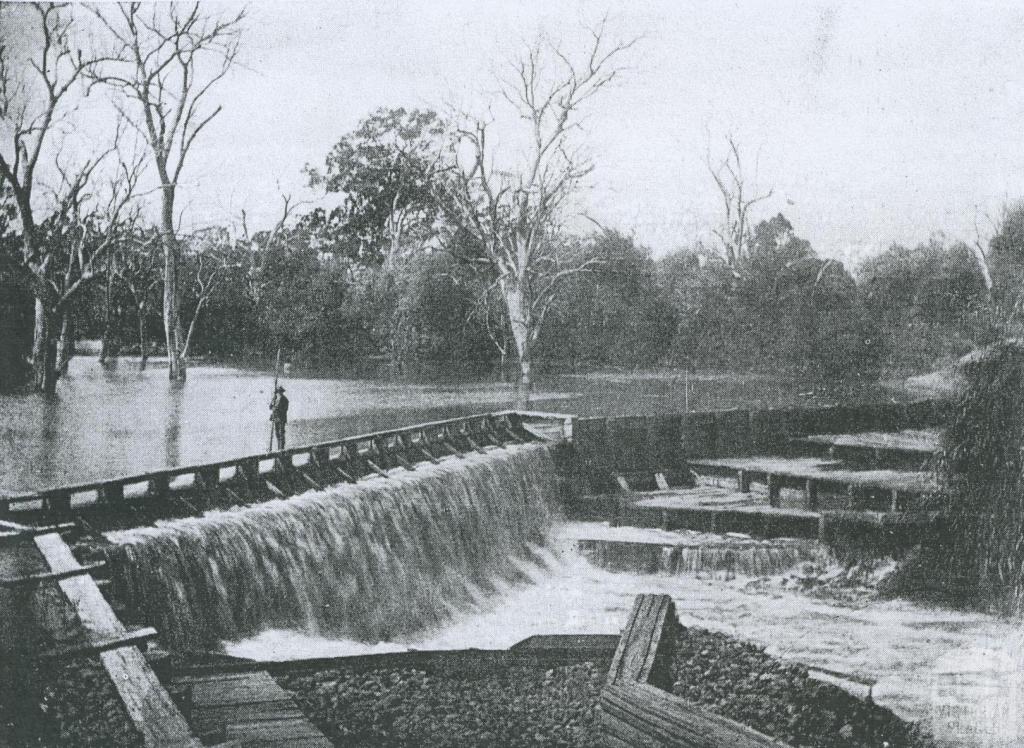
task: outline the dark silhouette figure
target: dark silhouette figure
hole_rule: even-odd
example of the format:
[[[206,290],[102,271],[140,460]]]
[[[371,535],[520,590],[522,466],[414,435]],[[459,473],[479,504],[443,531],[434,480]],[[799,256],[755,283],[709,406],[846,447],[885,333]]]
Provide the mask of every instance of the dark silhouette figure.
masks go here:
[[[286,428],[289,402],[285,394],[285,389],[279,386],[276,390],[272,399],[270,407],[271,413],[270,419],[273,423],[274,427],[274,431],[277,441],[278,449],[284,449],[286,440]]]

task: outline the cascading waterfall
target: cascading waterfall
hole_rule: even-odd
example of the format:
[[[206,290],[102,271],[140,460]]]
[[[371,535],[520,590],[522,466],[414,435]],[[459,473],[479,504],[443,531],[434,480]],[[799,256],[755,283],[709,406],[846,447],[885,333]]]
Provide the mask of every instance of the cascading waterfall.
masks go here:
[[[695,575],[729,579],[736,576],[758,577],[782,573],[804,562],[827,564],[830,560],[827,549],[814,541],[794,539],[750,540],[720,538],[709,539],[692,544],[660,545],[653,543],[580,541],[579,548],[591,563],[610,570],[655,573]]]
[[[514,582],[523,578],[522,559],[534,559],[533,549],[546,541],[557,496],[556,472],[546,445],[522,445],[427,465],[354,484],[344,484],[286,499],[108,534],[117,547],[116,586],[125,603],[158,629],[172,646],[202,646],[275,628],[368,641],[383,641],[434,625],[466,606],[499,579]]]

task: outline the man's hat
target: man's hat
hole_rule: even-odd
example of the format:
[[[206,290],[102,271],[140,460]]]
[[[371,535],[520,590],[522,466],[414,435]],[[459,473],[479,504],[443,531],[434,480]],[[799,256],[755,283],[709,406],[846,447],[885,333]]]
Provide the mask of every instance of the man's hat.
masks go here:
[[[278,386],[276,390],[278,392],[284,393],[285,392],[285,388],[282,386]]]

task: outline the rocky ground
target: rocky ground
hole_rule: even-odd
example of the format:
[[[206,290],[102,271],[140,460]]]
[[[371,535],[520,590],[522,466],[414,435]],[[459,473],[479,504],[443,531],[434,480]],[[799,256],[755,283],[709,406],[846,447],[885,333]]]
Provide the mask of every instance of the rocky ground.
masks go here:
[[[40,705],[41,714],[50,724],[44,726],[47,736],[28,744],[43,746],[72,746],[86,748],[135,748],[143,745],[142,738],[131,724],[120,698],[97,658],[79,658],[57,668],[47,679]]]
[[[447,746],[518,746],[587,747],[599,744],[596,706],[605,673],[591,662],[547,669],[517,665],[481,673],[439,674],[410,669],[357,673],[340,669],[278,677],[281,685],[294,693],[301,708],[336,745],[352,747]]]
[[[429,674],[420,670],[379,670],[357,673],[340,668],[278,677],[283,686],[292,691],[303,710],[338,746],[591,746],[599,743],[598,696],[606,673],[593,663],[551,668],[515,666],[479,673]],[[934,745],[929,736],[888,711],[834,686],[811,679],[805,668],[781,663],[756,647],[704,629],[685,629],[676,643],[672,669],[675,694],[801,748],[923,748]]]
[[[704,629],[686,628],[677,637],[672,669],[675,694],[786,742],[795,747],[820,748],[923,748],[934,744],[927,734],[902,720],[888,710],[863,700],[837,687],[810,679],[806,668],[782,663],[755,646]]]

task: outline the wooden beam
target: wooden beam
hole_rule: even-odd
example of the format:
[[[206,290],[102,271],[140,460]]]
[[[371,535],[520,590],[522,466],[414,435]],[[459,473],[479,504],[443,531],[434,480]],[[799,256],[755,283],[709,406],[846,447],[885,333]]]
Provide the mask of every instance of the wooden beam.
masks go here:
[[[221,487],[231,500],[238,504],[245,504],[246,502],[240,495],[227,485],[222,485]]]
[[[780,476],[769,473],[766,477],[767,488],[768,490],[769,505],[776,508],[780,506],[780,498],[781,480]]]
[[[805,504],[805,508],[812,511],[818,509],[818,488],[816,480],[812,478],[807,478],[805,484],[804,490]]]
[[[73,577],[89,574],[105,567],[105,562],[97,562],[74,569],[70,569],[60,572],[53,572],[34,574],[11,578],[0,578],[0,587],[8,588],[27,587],[33,587],[46,582],[54,582]]]
[[[12,532],[0,532],[0,543],[15,543],[33,539],[39,536],[53,533],[64,534],[74,531],[78,526],[74,523],[62,523],[55,525],[34,527],[24,530],[20,530]]]
[[[101,652],[99,656],[133,723],[141,735],[146,746],[171,746],[175,748],[200,748],[201,744],[191,733],[187,723],[137,647],[130,646]],[[107,602],[90,576],[84,575],[61,580],[58,585],[73,608],[90,639],[95,642],[124,636],[128,633]],[[80,566],[69,548],[59,536],[51,533],[35,538],[35,544],[53,572],[62,572],[76,569]]]
[[[309,485],[316,490],[324,490],[324,487],[321,485],[303,470],[299,470],[298,472],[301,478]]]
[[[411,463],[403,456],[399,453],[395,452],[394,455],[395,458],[402,467],[410,471],[414,471],[415,469],[414,465]]]
[[[657,486],[659,490],[666,491],[670,488],[666,477],[664,473],[660,472],[655,472],[655,481]]]
[[[269,479],[265,477],[265,484],[274,494],[280,498],[286,498],[286,493]]]
[[[668,595],[643,594],[636,597],[633,608],[624,628],[609,670],[608,683],[613,684],[619,683],[650,682],[655,675],[655,667],[660,647],[663,651],[663,637],[668,641],[676,624],[674,604]]]
[[[132,647],[144,644],[158,636],[157,629],[146,627],[119,636],[93,640],[85,644],[55,648],[41,652],[38,656],[39,660],[59,661],[84,656],[89,656],[116,649],[127,647]]]
[[[435,464],[439,464],[440,461],[427,449],[424,447],[419,447],[419,451],[424,454],[424,455],[431,463]]]
[[[388,478],[388,474],[372,461],[368,459],[365,459],[366,464],[369,466],[372,471],[385,478]]]
[[[339,467],[337,466],[330,466],[339,477],[347,482],[352,483],[356,483],[357,479]]]

